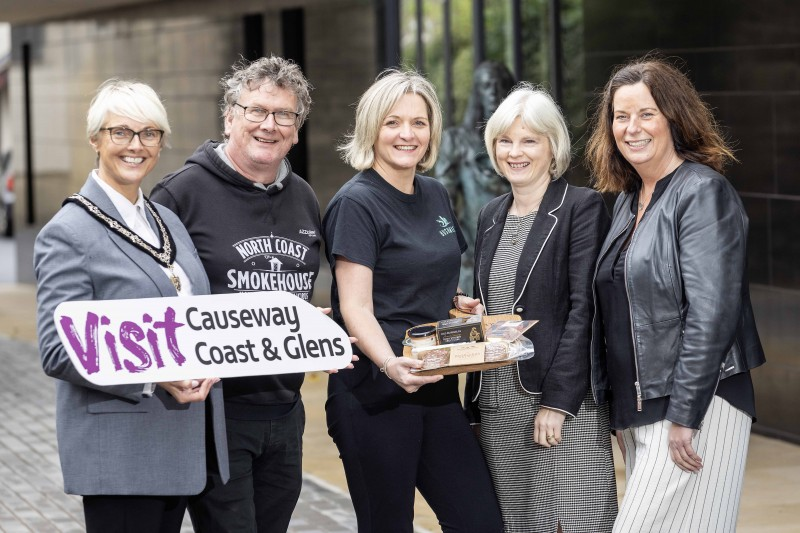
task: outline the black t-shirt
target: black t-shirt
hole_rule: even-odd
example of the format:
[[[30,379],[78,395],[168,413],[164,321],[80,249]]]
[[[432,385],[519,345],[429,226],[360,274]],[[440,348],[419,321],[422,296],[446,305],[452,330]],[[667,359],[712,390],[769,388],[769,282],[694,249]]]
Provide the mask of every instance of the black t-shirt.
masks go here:
[[[373,270],[372,296],[374,314],[396,355],[402,356],[402,341],[408,328],[418,324],[446,319],[457,287],[461,255],[466,249],[466,243],[453,213],[446,190],[434,179],[418,175],[414,179],[414,194],[405,194],[388,183],[373,169],[358,174],[342,187],[330,203],[323,220],[323,231],[327,249],[327,257],[334,275],[331,295],[334,319],[343,326],[335,277],[336,257],[343,257]],[[362,403],[375,403],[404,395],[426,401],[452,396],[453,390],[457,394],[456,379],[446,379],[434,385],[427,385],[414,395],[408,395],[383,375],[378,374],[376,366],[364,355],[353,370],[331,375],[331,393],[343,390],[360,388],[357,394]]]

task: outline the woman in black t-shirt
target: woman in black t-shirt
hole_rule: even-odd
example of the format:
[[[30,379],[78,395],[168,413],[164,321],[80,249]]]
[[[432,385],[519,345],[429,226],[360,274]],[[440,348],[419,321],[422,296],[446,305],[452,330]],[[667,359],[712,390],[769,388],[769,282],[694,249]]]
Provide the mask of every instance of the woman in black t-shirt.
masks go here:
[[[361,532],[412,532],[414,491],[417,487],[435,512],[444,531],[485,533],[503,530],[499,510],[485,461],[459,404],[456,376],[416,376],[410,372],[422,362],[402,357],[402,339],[410,326],[446,318],[458,281],[461,253],[467,248],[443,186],[433,179],[415,173],[429,169],[436,159],[441,137],[441,112],[432,84],[414,72],[387,71],[362,95],[357,109],[355,129],[341,149],[345,160],[360,172],[340,189],[329,205],[322,224],[333,276],[332,299],[334,318],[359,340],[355,348],[360,358],[352,372],[331,375],[326,408],[329,430],[340,452]]]

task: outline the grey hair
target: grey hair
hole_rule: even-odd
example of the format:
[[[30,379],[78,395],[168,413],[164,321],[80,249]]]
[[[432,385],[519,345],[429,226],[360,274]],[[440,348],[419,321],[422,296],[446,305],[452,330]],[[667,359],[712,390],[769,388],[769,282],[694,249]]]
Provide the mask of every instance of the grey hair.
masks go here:
[[[312,103],[310,92],[313,89],[297,64],[292,61],[274,55],[267,57],[263,57],[252,62],[243,59],[233,65],[231,73],[221,79],[220,84],[224,91],[220,108],[224,118],[238,100],[243,89],[254,90],[268,82],[279,88],[287,90],[296,96],[298,119],[297,126],[298,130],[302,127],[310,111]]]
[[[551,177],[556,178],[562,175],[569,166],[571,158],[571,150],[569,134],[562,112],[547,91],[526,82],[517,85],[514,89],[498,107],[486,124],[484,136],[485,146],[495,171],[502,175],[495,156],[495,144],[498,138],[508,131],[516,119],[520,118],[525,127],[547,137],[554,158],[550,168]]]

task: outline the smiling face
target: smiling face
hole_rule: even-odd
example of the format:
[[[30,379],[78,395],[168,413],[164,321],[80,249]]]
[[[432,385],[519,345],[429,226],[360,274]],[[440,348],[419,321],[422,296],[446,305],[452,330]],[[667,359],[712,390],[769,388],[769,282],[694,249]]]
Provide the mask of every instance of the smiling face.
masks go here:
[[[423,98],[417,94],[407,93],[401,97],[382,122],[374,147],[375,158],[373,168],[386,179],[392,179],[396,177],[413,177],[418,164],[425,155],[429,145],[431,135],[430,124],[427,107]]]
[[[668,121],[659,109],[648,87],[644,83],[640,82],[635,84],[622,86],[615,92],[613,100],[613,116],[612,129],[617,148],[625,159],[629,162],[643,179],[660,179],[681,161],[675,149]]]
[[[251,122],[244,117],[244,111],[241,107],[233,106],[228,111],[225,118],[225,133],[228,138],[226,153],[238,171],[253,181],[268,184],[274,181],[281,163],[293,145],[298,142],[298,129],[296,125],[284,126],[278,125],[271,114],[261,123]],[[269,112],[278,111],[288,111],[297,112],[297,100],[295,95],[287,89],[279,88],[268,81],[254,90],[242,89],[238,102],[242,107],[259,107]]]
[[[517,117],[507,131],[503,134],[499,135],[495,141],[495,157],[501,173],[509,182],[513,190],[518,191],[523,188],[539,185],[551,179],[550,171],[553,155],[549,140],[546,136],[529,129],[524,125],[521,118]]]
[[[147,147],[142,145],[138,136],[134,136],[130,143],[123,145],[112,143],[108,130],[102,130],[90,139],[90,143],[98,154],[98,174],[101,179],[132,202],[136,201],[141,183],[144,178],[153,168],[157,162],[161,151],[161,146]],[[155,123],[142,123],[114,113],[108,113],[102,127],[125,127],[135,131],[139,131],[150,128],[159,129]]]

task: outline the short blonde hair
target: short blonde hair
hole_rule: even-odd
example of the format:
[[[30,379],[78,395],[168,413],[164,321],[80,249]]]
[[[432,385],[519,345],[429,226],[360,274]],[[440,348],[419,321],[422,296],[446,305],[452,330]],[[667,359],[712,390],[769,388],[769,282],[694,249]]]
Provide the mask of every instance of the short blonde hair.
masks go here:
[[[161,145],[168,146],[167,142],[171,131],[166,111],[157,93],[147,84],[136,81],[111,78],[100,85],[90,104],[87,116],[87,135],[89,139],[94,139],[102,127],[109,113],[113,113],[143,123],[153,123],[159,129],[164,131]]]
[[[359,100],[355,117],[355,126],[352,132],[346,136],[345,142],[338,147],[344,161],[356,170],[362,171],[372,167],[374,163],[374,146],[384,119],[401,98],[406,94],[415,94],[422,97],[427,107],[430,132],[430,139],[427,151],[417,165],[417,171],[424,172],[433,166],[437,158],[442,135],[442,115],[439,101],[433,86],[426,78],[412,70],[398,70],[390,69],[381,73],[376,80],[364,93]]]
[[[484,135],[485,146],[495,171],[502,175],[495,156],[495,146],[497,139],[508,131],[516,119],[520,118],[525,127],[547,137],[553,156],[550,171],[552,179],[561,176],[569,166],[571,158],[571,150],[569,134],[563,115],[550,95],[544,90],[527,83],[520,83],[503,101],[487,122]]]

